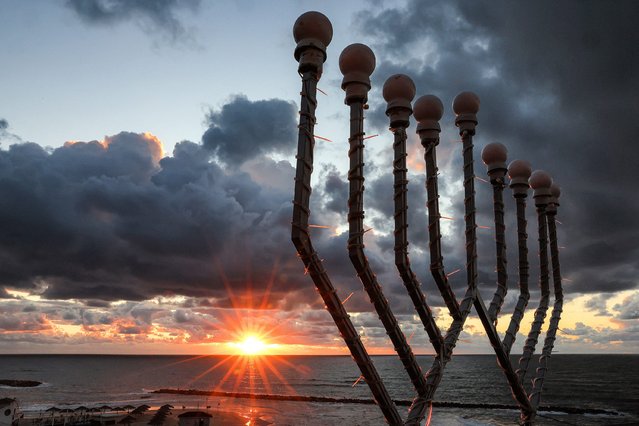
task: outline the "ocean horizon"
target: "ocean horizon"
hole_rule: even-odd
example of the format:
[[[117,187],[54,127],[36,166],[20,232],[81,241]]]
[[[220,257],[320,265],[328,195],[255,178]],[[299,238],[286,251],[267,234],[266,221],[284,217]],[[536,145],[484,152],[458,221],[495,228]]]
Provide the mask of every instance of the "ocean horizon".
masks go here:
[[[158,355],[54,354],[48,355],[25,354],[21,355],[0,355],[1,379],[42,381],[40,386],[29,388],[0,386],[0,397],[17,398],[24,412],[41,412],[53,406],[60,408],[86,406],[142,404],[157,406],[167,403],[177,406],[198,407],[236,412],[259,412],[262,419],[276,425],[299,424],[355,424],[368,425],[385,424],[380,411],[373,405],[338,402],[339,398],[370,401],[372,397],[355,364],[348,355],[302,355],[249,357],[217,355]],[[551,357],[550,370],[545,381],[541,405],[548,408],[540,412],[537,424],[555,424],[559,421],[582,425],[635,424],[639,422],[639,355],[618,355],[558,354]],[[444,415],[450,424],[502,425],[515,424],[518,414],[505,378],[496,362],[495,355],[455,355],[447,368],[434,400],[438,404],[454,403],[455,407],[434,407],[434,415]],[[372,358],[393,399],[400,401],[410,401],[415,394],[397,356],[377,355]],[[231,393],[334,399],[332,402],[310,401],[277,401],[253,398],[234,398]],[[218,396],[153,393],[160,389],[218,391]],[[565,413],[555,407],[569,407],[586,410],[604,410],[604,413]],[[418,360],[424,372],[429,368],[433,357],[429,355],[419,355]],[[528,372],[527,378],[533,378],[537,357]],[[500,409],[489,408],[496,405],[513,407]],[[406,414],[407,407],[399,406],[400,413]]]

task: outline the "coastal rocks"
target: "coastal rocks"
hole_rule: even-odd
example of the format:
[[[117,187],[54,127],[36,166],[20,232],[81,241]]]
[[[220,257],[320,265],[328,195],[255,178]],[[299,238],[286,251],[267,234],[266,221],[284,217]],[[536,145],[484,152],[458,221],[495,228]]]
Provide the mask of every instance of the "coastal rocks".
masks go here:
[[[42,384],[42,382],[30,380],[26,380],[6,379],[0,379],[0,385],[2,385],[12,387],[34,387],[38,386]]]

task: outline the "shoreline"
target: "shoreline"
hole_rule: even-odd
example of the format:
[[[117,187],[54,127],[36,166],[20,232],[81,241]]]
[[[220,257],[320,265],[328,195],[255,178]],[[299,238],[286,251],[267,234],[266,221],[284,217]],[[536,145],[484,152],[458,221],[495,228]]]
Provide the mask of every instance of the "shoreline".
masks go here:
[[[71,412],[23,411],[23,417],[19,419],[19,425],[38,426],[86,424],[95,420],[101,424],[122,424],[130,426],[146,426],[162,411],[162,407],[153,407],[141,413],[133,414],[131,410],[124,411],[84,412],[75,411]],[[167,410],[164,419],[159,423],[153,423],[159,426],[178,426],[179,422],[178,415],[189,412],[202,412],[210,415],[211,425],[244,426],[248,424],[259,426],[267,426],[273,423],[261,418],[261,414],[256,412],[249,416],[240,414],[220,408],[204,408],[197,406],[189,406],[180,405]]]
[[[371,399],[341,398],[313,396],[292,395],[261,394],[238,392],[208,391],[193,389],[184,390],[180,389],[165,389],[152,390],[152,394],[169,394],[193,396],[208,396],[247,399],[279,401],[308,402],[347,404],[358,404],[375,405],[375,401]],[[585,408],[561,406],[539,406],[539,412],[556,412],[568,414],[621,416],[622,414],[616,411],[596,408]],[[433,401],[433,407],[438,408],[463,408],[497,410],[519,410],[518,406],[510,404],[465,403],[446,401]],[[413,402],[409,400],[393,400],[397,406],[410,406]]]
[[[383,423],[383,419],[375,408],[372,413],[367,405],[335,403],[329,411],[324,403],[317,404],[304,401],[285,401],[252,399],[249,405],[243,398],[233,399],[215,407],[214,400],[207,406],[193,400],[189,401],[176,402],[159,424],[152,422],[162,407],[154,406],[132,420],[125,420],[130,413],[107,411],[83,417],[75,413],[51,413],[40,411],[25,411],[25,417],[17,424],[23,426],[53,426],[88,425],[91,418],[101,424],[137,426],[145,426],[151,424],[159,426],[179,426],[179,414],[191,411],[207,412],[210,416],[210,425],[241,426],[258,426],[302,424],[309,426],[323,426],[340,422],[345,412],[359,413],[358,426],[375,426]],[[439,405],[432,413],[432,424],[444,424],[452,426],[505,426],[515,424],[519,415],[519,409],[487,409],[452,406],[443,406]],[[537,424],[541,426],[552,426],[559,420],[567,423],[589,425],[602,424],[598,421],[592,423],[586,419],[607,418],[610,414],[590,414],[577,416],[573,414],[554,412],[545,412],[539,416]],[[614,415],[616,424],[634,424],[622,414]]]
[[[322,426],[343,422],[345,418],[357,419],[360,426],[375,426],[383,423],[384,419],[372,403],[322,402],[302,398],[292,399],[286,395],[259,398],[265,395],[173,389],[170,393],[148,392],[154,400],[146,403],[152,405],[133,420],[122,422],[132,410],[116,412],[112,409],[90,416],[101,424],[140,426],[147,426],[164,405],[171,405],[170,411],[159,426],[179,426],[178,415],[188,411],[202,411],[210,414],[211,425],[244,426],[248,425],[257,426],[303,424],[307,426]],[[515,424],[520,411],[514,406],[456,403],[435,401],[432,416],[433,424],[444,424],[454,426],[505,426]],[[542,407],[538,421],[539,426],[552,426],[559,420],[573,424],[598,425],[614,420],[616,424],[635,424],[625,413],[594,409],[578,409],[579,413],[556,412],[556,407]],[[48,412],[42,405],[40,409],[24,408],[25,418],[18,424],[24,426],[58,426],[78,424],[88,424],[86,414],[83,422],[81,413],[77,413],[75,404],[59,404],[67,413]],[[606,417],[610,420],[602,423]]]

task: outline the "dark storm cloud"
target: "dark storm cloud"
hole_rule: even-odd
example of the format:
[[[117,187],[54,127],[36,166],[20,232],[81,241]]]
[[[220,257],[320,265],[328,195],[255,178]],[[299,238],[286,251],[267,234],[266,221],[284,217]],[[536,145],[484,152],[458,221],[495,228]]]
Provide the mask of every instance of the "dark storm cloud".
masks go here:
[[[139,24],[145,29],[150,28],[168,33],[174,39],[185,36],[186,30],[180,21],[179,14],[181,10],[195,11],[199,8],[200,0],[67,0],[66,5],[72,9],[83,21],[92,24],[108,25],[124,21],[134,21]]]
[[[325,208],[338,214],[345,215],[348,209],[348,184],[344,176],[342,176],[336,168],[331,165],[326,172],[323,191],[324,193]]]
[[[208,117],[209,127],[202,137],[203,146],[214,152],[220,159],[228,165],[236,166],[263,154],[275,152],[284,153],[291,153],[296,146],[291,142],[295,140],[296,127],[296,109],[293,103],[277,99],[251,101],[243,96],[237,96],[218,111],[211,111]]]
[[[261,154],[282,149],[293,140],[287,132],[294,128],[294,114],[282,114],[280,130],[272,131],[267,111],[295,111],[291,104],[277,100],[253,102],[240,98],[234,100],[231,107],[214,114],[217,133],[206,146],[185,141],[176,145],[172,157],[162,157],[160,142],[151,135],[124,132],[101,141],[78,142],[48,151],[33,143],[15,144],[0,152],[0,257],[3,267],[0,273],[0,286],[38,292],[43,298],[85,300],[88,307],[105,307],[112,300],[143,300],[159,296],[181,295],[210,298],[215,303],[229,298],[228,287],[240,294],[251,287],[257,301],[261,295],[270,294],[269,304],[285,303],[291,308],[315,297],[290,242],[290,222],[293,169],[287,161],[277,162]],[[236,166],[250,158],[252,167],[223,169],[214,160],[212,152]],[[129,312],[133,318],[147,324],[153,321],[153,313],[139,310]],[[256,142],[257,128],[265,130],[255,152],[242,151]],[[252,111],[266,114],[241,114],[242,104]],[[223,120],[233,121],[239,117],[243,124],[237,128]],[[272,276],[274,281],[269,292],[265,290]]]
[[[88,307],[104,308],[108,308],[112,305],[109,302],[101,300],[95,300],[91,299],[93,300],[88,300],[84,301],[84,305]]]
[[[639,198],[632,196],[639,178],[639,169],[633,164],[639,156],[639,145],[632,143],[639,128],[636,118],[639,112],[636,94],[639,90],[639,56],[630,54],[627,47],[639,44],[636,21],[639,17],[639,4],[629,1],[616,2],[614,6],[596,1],[534,2],[460,2],[435,3],[412,0],[405,6],[385,9],[380,12],[361,12],[356,21],[374,41],[372,45],[379,62],[372,83],[379,89],[387,76],[397,72],[407,73],[415,80],[419,95],[431,92],[441,97],[447,110],[443,119],[442,147],[458,138],[449,105],[456,94],[463,90],[474,90],[482,100],[476,140],[476,175],[485,176],[478,151],[487,143],[499,141],[508,146],[510,159],[525,158],[536,168],[548,169],[562,188],[559,234],[564,275],[574,280],[565,286],[568,292],[611,292],[636,287],[639,268],[638,228]],[[489,189],[478,195],[478,224],[490,225],[492,207]],[[386,105],[379,97],[371,99],[372,112],[368,120],[381,129],[388,125],[382,112]],[[480,237],[480,250],[487,262],[494,257],[491,239]],[[460,148],[450,165],[457,179],[461,172]],[[529,208],[529,224],[533,240],[536,228],[533,209]],[[449,192],[454,198],[458,218],[462,209],[461,198]],[[451,168],[442,167],[442,178],[446,179]],[[532,262],[536,251],[534,240],[530,245]],[[511,253],[510,269],[517,261]],[[490,272],[490,263],[482,267]],[[459,243],[464,234],[456,236]]]
[[[0,132],[5,131],[8,127],[9,125],[7,120],[5,119],[0,119]]]

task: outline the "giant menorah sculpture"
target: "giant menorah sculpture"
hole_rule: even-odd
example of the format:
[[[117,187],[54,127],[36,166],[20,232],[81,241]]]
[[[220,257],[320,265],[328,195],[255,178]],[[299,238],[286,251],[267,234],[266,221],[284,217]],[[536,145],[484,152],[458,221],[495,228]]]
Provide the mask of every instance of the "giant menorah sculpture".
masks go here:
[[[308,12],[298,17],[293,30],[296,43],[295,56],[302,82],[295,190],[293,205],[292,238],[299,255],[388,423],[392,425],[420,425],[432,407],[432,400],[472,308],[476,310],[521,412],[521,423],[532,424],[539,406],[541,392],[561,314],[563,300],[555,221],[558,204],[559,190],[545,171],[532,172],[528,162],[515,160],[506,168],[507,152],[502,144],[488,144],[481,153],[487,167],[493,192],[496,250],[497,289],[487,309],[477,287],[477,250],[473,138],[478,121],[479,98],[471,92],[463,92],[454,99],[453,108],[462,141],[467,283],[464,297],[458,302],[444,270],[440,221],[436,148],[438,144],[443,105],[437,97],[427,94],[414,103],[414,114],[418,124],[417,131],[425,151],[429,244],[432,276],[453,321],[444,334],[437,325],[408,257],[408,226],[406,141],[415,90],[412,80],[404,75],[393,75],[384,84],[383,95],[388,104],[386,110],[394,137],[394,157],[393,164],[395,216],[395,264],[435,351],[433,363],[427,373],[423,373],[383,293],[382,288],[370,266],[364,251],[364,111],[371,86],[370,77],[375,67],[375,55],[366,45],[353,44],[344,49],[339,59],[339,66],[344,76],[342,86],[345,92],[345,103],[350,107],[349,168],[348,255],[415,389],[416,395],[404,421],[400,415],[339,297],[321,260],[313,247],[309,231],[311,179],[315,138],[314,133],[317,84],[321,76],[327,47],[332,38],[332,26],[325,16],[317,12]],[[509,356],[529,299],[526,206],[526,199],[529,187],[533,189],[538,218],[541,297],[517,369],[510,360]],[[510,183],[516,203],[519,264],[519,296],[503,340],[496,331],[496,323],[507,292],[507,278],[503,191],[506,185],[506,173],[510,178]],[[555,301],[542,352],[531,390],[527,393],[524,382],[545,318],[549,303],[548,245],[550,245]]]

